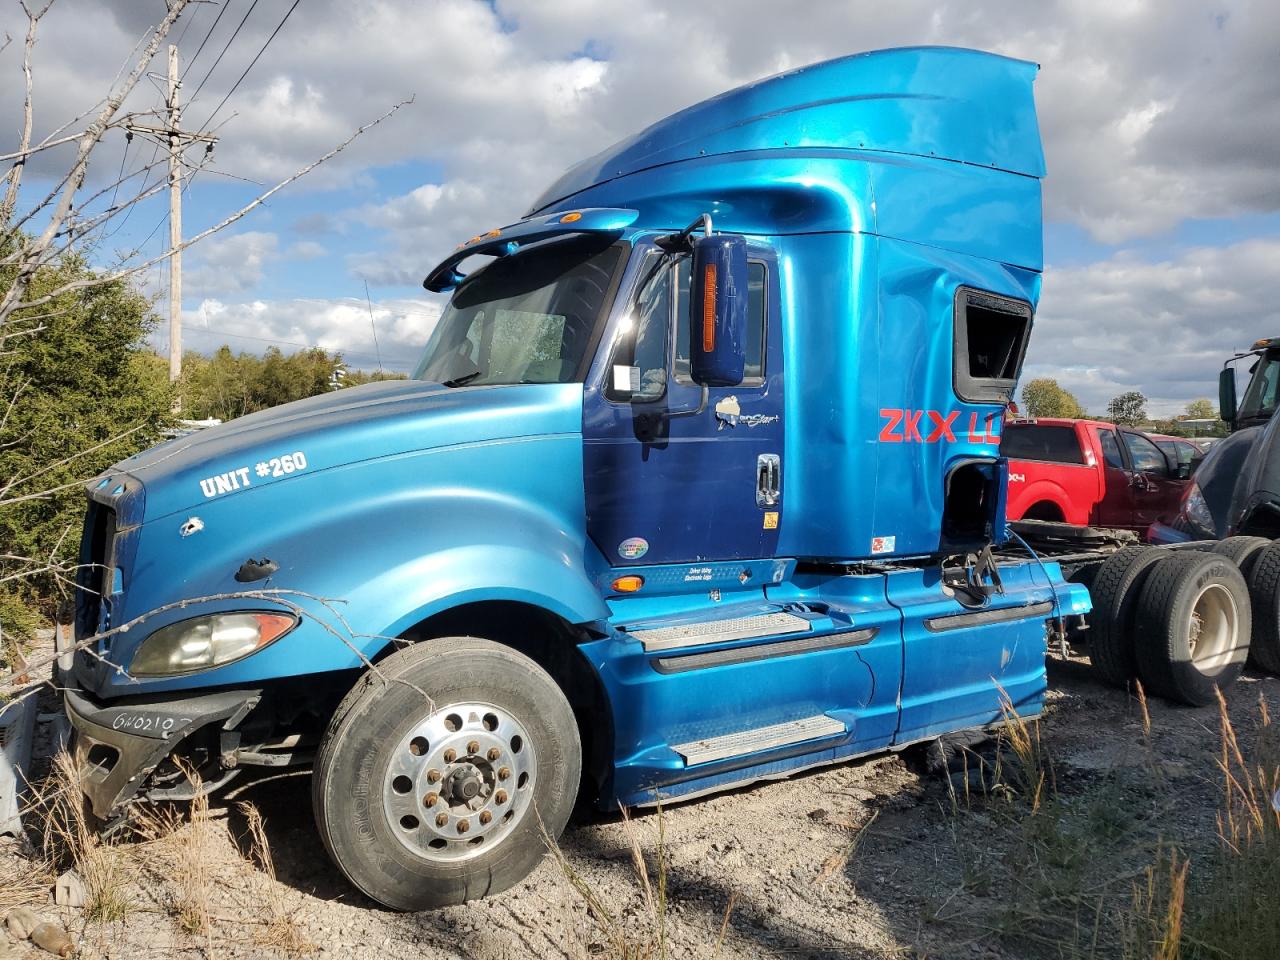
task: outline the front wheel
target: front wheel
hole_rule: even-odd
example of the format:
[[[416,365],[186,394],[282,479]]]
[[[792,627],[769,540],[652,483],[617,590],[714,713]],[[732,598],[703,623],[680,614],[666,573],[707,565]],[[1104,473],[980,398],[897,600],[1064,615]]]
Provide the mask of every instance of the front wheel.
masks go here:
[[[339,706],[321,745],[313,774],[313,803],[319,832],[332,859],[355,886],[380,903],[396,909],[418,910],[458,904],[504,890],[531,873],[545,851],[545,836],[558,837],[570,817],[580,776],[581,750],[572,708],[552,678],[526,655],[477,637],[432,640],[393,654],[362,679]]]

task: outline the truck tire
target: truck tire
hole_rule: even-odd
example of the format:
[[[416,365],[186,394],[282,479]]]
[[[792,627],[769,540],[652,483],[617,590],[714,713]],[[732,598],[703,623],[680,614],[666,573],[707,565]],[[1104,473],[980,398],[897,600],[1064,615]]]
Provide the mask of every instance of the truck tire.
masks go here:
[[[1215,689],[1226,687],[1238,677],[1248,656],[1251,621],[1248,587],[1238,569],[1229,559],[1213,553],[1190,550],[1170,553],[1153,568],[1139,594],[1135,620],[1138,673],[1149,691],[1168,699],[1194,706],[1205,706],[1215,701]]]
[[[1153,565],[1164,558],[1168,552],[1155,547],[1134,545],[1124,547],[1110,556],[1098,569],[1089,588],[1094,608],[1087,618],[1089,627],[1086,638],[1090,663],[1098,679],[1111,686],[1126,688],[1137,676],[1137,663],[1134,648],[1133,616],[1138,594],[1145,578]]]
[[[1247,581],[1251,569],[1260,552],[1273,542],[1263,537],[1245,536],[1233,536],[1215,543],[1207,551],[1230,558],[1239,568]]]
[[[1250,648],[1249,663],[1257,668],[1272,674],[1280,674],[1280,540],[1269,544],[1256,556],[1248,575],[1248,584],[1253,616],[1253,629]]]
[[[528,876],[546,851],[545,836],[558,837],[568,821],[580,780],[581,750],[574,714],[562,691],[544,670],[523,654],[488,640],[464,637],[428,641],[393,654],[364,675],[339,706],[321,743],[313,772],[312,798],[317,827],[330,857],[355,886],[382,905],[401,910],[419,910],[459,904],[504,890]]]

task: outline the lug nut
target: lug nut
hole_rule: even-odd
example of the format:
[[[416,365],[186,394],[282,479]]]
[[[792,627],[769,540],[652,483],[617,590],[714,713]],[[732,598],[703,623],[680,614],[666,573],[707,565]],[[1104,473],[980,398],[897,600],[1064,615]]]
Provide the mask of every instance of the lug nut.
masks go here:
[[[493,747],[488,751],[487,756],[490,761],[496,761],[500,755],[499,748]]]
[[[427,773],[426,778],[429,783],[437,783],[441,778],[441,774],[438,770],[430,769]]]
[[[456,759],[456,752],[451,748],[444,751],[443,758],[444,762],[451,763]]]
[[[426,807],[431,807],[435,805],[439,798],[438,794],[434,792],[425,795],[423,802]]]
[[[492,813],[486,810],[480,813],[479,820],[482,826],[490,823],[492,819]]]
[[[469,830],[469,822],[464,819],[458,822],[457,826],[457,830],[460,834],[465,833]]]
[[[498,778],[501,780],[505,780],[509,778],[511,773],[510,769],[504,766],[499,769],[498,774]]]
[[[447,814],[442,812],[436,816],[435,822],[438,827],[444,827],[448,822],[449,818]]]
[[[473,740],[468,743],[467,748],[468,753],[472,755],[479,754],[480,746],[478,742]]]
[[[506,790],[498,790],[495,794],[494,800],[498,804],[506,804],[508,797]]]

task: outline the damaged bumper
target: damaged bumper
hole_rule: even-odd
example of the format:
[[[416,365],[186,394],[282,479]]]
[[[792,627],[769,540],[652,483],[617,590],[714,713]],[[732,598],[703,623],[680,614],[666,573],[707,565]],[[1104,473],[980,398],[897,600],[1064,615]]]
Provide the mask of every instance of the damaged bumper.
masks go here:
[[[233,690],[191,697],[155,698],[142,703],[98,705],[78,690],[68,689],[65,694],[65,707],[74,732],[74,758],[81,777],[82,787],[96,816],[109,820],[125,803],[137,796],[156,767],[190,736],[214,724],[217,731],[234,730],[260,700],[260,690]]]

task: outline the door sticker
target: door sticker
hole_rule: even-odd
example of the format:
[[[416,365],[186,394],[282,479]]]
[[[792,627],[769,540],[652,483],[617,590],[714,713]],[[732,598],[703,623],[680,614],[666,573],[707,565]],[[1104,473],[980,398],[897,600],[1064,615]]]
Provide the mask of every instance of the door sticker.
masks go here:
[[[780,421],[780,415],[753,414],[743,415],[741,411],[741,406],[736,396],[730,395],[718,400],[715,407],[715,415],[718,422],[717,431],[723,430],[725,426],[735,427],[740,424],[750,428],[772,424]]]
[[[766,511],[763,515],[763,529],[768,530],[777,529],[779,520],[779,511]]]
[[[891,553],[894,551],[896,544],[896,536],[888,536],[886,537],[874,537],[871,542],[871,552],[873,555]]]
[[[618,547],[618,554],[625,559],[638,559],[644,556],[648,552],[649,546],[648,542],[644,538],[634,537],[625,540],[620,543]]]

